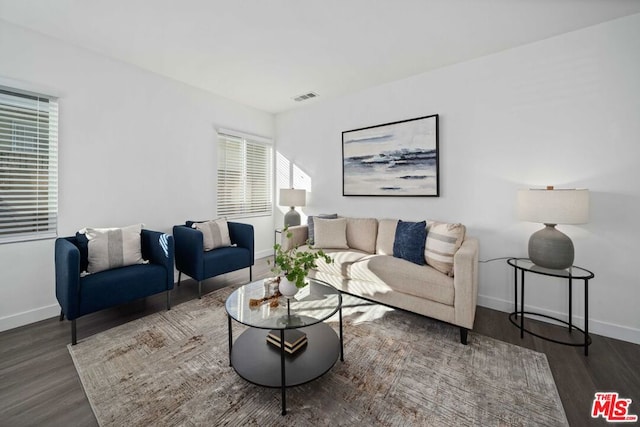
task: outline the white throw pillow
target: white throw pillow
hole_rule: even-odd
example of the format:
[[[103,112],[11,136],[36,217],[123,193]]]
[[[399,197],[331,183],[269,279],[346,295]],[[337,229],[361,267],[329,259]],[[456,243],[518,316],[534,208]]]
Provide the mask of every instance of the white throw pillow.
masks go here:
[[[141,236],[142,224],[137,224],[121,228],[86,228],[85,232],[88,242],[88,273],[95,273],[109,269],[131,265],[144,263],[141,251]]]
[[[330,219],[314,218],[314,248],[330,249],[348,249],[346,234],[346,226],[347,222],[346,218]]]
[[[202,232],[203,236],[203,242],[204,250],[207,251],[218,248],[231,246],[230,236],[228,226],[226,219],[219,219],[198,223],[193,223],[192,228],[196,229]]]

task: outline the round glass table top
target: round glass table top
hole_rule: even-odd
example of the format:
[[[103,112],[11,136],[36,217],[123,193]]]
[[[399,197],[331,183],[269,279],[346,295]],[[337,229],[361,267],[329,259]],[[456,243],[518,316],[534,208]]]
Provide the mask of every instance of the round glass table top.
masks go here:
[[[589,279],[594,277],[594,274],[590,271],[580,267],[574,266],[561,270],[551,269],[539,266],[533,263],[530,259],[524,258],[511,258],[507,260],[508,264],[518,269],[555,277],[581,279]]]
[[[315,279],[309,279],[309,284],[299,290],[297,294],[288,300],[283,295],[277,299],[277,306],[272,307],[269,300],[256,304],[250,304],[251,300],[262,300],[269,297],[269,285],[265,286],[263,279],[243,286],[234,291],[226,300],[225,307],[228,314],[235,320],[250,327],[266,329],[290,329],[308,326],[324,321],[333,315],[340,309],[342,302],[342,297],[339,291],[326,283]]]

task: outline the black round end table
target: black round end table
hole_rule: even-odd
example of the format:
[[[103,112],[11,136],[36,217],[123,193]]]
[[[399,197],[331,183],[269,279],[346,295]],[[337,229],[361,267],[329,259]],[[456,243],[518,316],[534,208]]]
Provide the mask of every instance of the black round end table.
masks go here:
[[[514,311],[508,315],[511,323],[520,329],[520,335],[523,339],[525,332],[542,339],[559,344],[580,347],[584,347],[584,354],[588,357],[588,348],[592,341],[588,331],[588,281],[594,277],[594,273],[581,267],[574,266],[561,270],[550,269],[538,266],[526,258],[511,258],[506,261],[514,270]],[[569,302],[568,307],[568,321],[544,314],[524,310],[525,280],[525,273],[562,278],[568,279]],[[583,342],[558,340],[536,333],[525,327],[525,315],[549,319],[567,326],[568,332],[577,331],[583,335]],[[584,330],[573,324],[572,313],[573,279],[583,280],[584,286]],[[520,299],[518,300],[518,283],[520,284]]]

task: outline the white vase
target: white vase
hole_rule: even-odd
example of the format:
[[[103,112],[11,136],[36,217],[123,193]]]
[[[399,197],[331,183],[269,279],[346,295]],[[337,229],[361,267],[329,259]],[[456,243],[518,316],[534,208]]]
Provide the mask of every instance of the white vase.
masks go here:
[[[289,281],[286,277],[281,277],[279,285],[279,289],[281,294],[286,297],[289,298],[293,297],[298,291],[298,289],[294,282]]]

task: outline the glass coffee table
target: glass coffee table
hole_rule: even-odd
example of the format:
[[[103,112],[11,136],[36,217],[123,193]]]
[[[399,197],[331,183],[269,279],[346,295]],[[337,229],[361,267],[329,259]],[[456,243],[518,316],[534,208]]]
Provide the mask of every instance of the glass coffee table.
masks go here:
[[[229,363],[241,377],[254,384],[267,387],[281,388],[282,398],[282,415],[286,415],[286,388],[301,385],[318,378],[330,370],[337,361],[338,357],[344,362],[342,326],[342,297],[340,292],[328,284],[314,279],[309,279],[309,284],[290,299],[279,297],[277,306],[273,307],[267,301],[257,305],[250,305],[251,299],[260,300],[269,294],[262,280],[250,283],[235,290],[227,299],[225,305],[228,316]],[[307,344],[293,354],[285,352],[285,330],[297,329],[305,333],[307,338]],[[339,335],[323,321],[339,312]],[[233,341],[232,320],[249,327]],[[279,334],[280,347],[266,342],[270,331],[274,334]]]

